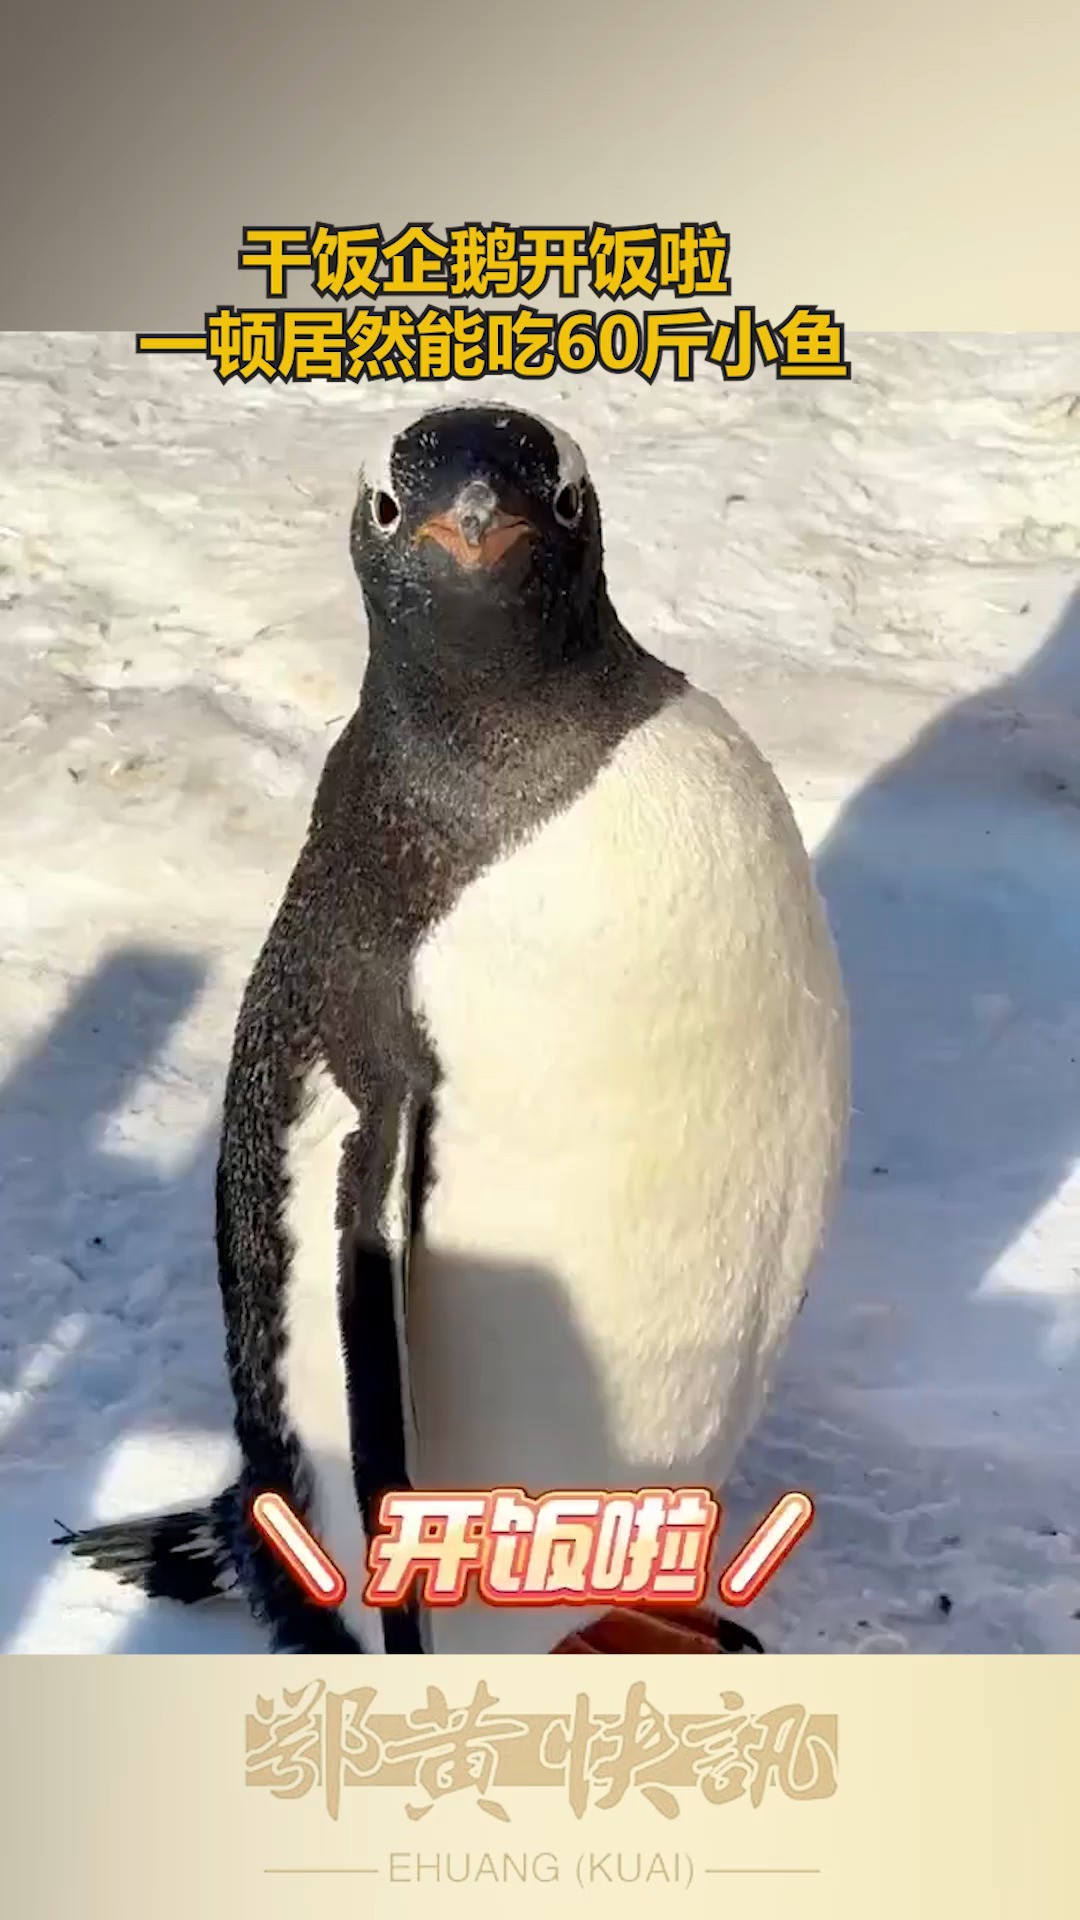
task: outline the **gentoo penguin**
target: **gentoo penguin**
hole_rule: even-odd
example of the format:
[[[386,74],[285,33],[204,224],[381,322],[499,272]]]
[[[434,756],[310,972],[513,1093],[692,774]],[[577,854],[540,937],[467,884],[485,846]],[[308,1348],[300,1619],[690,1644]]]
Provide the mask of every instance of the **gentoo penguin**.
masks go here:
[[[208,1510],[92,1529],[67,1544],[150,1592],[193,1601],[232,1584],[243,1590],[280,1651],[543,1651],[612,1645],[599,1609],[463,1607],[385,1612],[362,1604],[362,1563],[383,1490],[722,1488],[763,1399],[824,1231],[846,1136],[848,1025],[834,950],[794,818],[772,771],[722,707],[628,635],[606,589],[598,501],[580,449],[561,432],[511,407],[470,406],[424,413],[364,475],[351,526],[351,551],[366,609],[371,646],[358,708],[329,754],[300,856],[242,1002],[225,1097],[217,1188],[217,1242],[242,1478]],[[260,1491],[279,1490],[351,1581],[338,1611],[311,1606],[250,1525],[250,1501]],[[643,1617],[618,1646],[668,1650]],[[709,1651],[760,1644],[717,1621]]]

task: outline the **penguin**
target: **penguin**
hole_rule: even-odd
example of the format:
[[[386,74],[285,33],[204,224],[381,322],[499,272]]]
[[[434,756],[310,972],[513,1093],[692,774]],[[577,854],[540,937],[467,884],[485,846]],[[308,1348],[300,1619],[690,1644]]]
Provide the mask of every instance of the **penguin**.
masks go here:
[[[762,1651],[756,1636],[715,1614],[579,1607],[367,1607],[356,1577],[336,1610],[312,1604],[251,1524],[253,1496],[277,1490],[342,1570],[362,1567],[386,1490],[711,1488],[719,1494],[763,1405],[827,1227],[845,1149],[849,1098],[848,1018],[837,955],[793,813],[773,770],[722,705],[627,632],[608,592],[598,496],[580,447],[561,430],[512,406],[450,405],[422,413],[365,466],[351,521],[350,550],[367,617],[370,647],[357,708],[327,756],[302,849],[242,1000],[225,1090],[216,1191],[216,1243],[241,1476],[209,1509],[92,1528],[64,1538],[76,1554],[153,1594],[191,1603],[230,1590],[245,1597],[278,1652]]]

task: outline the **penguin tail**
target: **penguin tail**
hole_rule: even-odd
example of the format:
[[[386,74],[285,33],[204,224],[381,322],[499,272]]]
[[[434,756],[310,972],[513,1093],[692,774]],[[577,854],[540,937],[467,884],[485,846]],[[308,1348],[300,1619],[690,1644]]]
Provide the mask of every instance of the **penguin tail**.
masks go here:
[[[230,1500],[227,1494],[206,1507],[105,1524],[78,1531],[54,1523],[63,1529],[51,1544],[65,1547],[76,1557],[153,1598],[163,1598],[190,1605],[233,1593],[239,1583],[230,1543]]]

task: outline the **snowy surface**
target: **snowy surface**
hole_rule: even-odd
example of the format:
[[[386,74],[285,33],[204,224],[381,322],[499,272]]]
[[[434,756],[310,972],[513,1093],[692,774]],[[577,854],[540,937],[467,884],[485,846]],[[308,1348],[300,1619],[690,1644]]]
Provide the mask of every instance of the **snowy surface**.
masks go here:
[[[629,626],[728,702],[777,763],[818,861],[854,1005],[857,1113],[841,1213],[773,1400],[731,1491],[730,1536],[792,1485],[816,1495],[818,1524],[753,1613],[770,1648],[792,1650],[1080,1652],[1080,337],[854,338],[851,384],[699,381],[679,389],[605,376],[509,392],[569,427],[585,445],[604,504],[612,592]],[[0,336],[0,1431],[0,1645],[11,1651],[259,1651],[243,1609],[149,1607],[49,1548],[54,1516],[74,1525],[209,1495],[232,1461],[209,1225],[214,1122],[237,996],[299,844],[317,770],[360,682],[364,628],[344,541],[357,464],[378,421],[436,398],[429,389],[222,389],[203,363],[136,361],[126,338]]]

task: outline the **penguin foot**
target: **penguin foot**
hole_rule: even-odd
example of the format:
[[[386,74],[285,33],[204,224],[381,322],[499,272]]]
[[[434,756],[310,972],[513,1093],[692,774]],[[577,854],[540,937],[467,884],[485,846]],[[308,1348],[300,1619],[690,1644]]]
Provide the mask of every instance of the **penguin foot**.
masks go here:
[[[632,1655],[674,1654],[765,1653],[758,1637],[738,1622],[718,1616],[702,1608],[668,1608],[622,1607],[613,1609],[588,1626],[569,1635],[551,1650],[556,1653],[600,1653]]]

